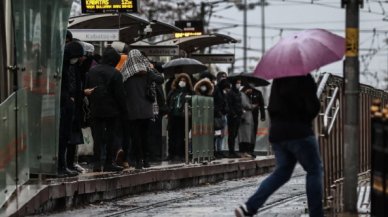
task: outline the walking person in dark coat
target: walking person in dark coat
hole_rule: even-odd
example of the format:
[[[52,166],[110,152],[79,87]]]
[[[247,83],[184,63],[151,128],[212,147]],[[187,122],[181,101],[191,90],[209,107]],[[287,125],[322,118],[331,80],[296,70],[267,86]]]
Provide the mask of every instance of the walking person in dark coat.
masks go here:
[[[79,60],[79,59],[83,54],[83,49],[81,45],[77,42],[70,42],[65,45],[64,58],[62,73],[61,93],[60,102],[60,117],[59,136],[58,159],[58,176],[62,177],[67,176],[74,176],[78,174],[77,172],[69,169],[68,166],[73,166],[68,164],[66,157],[68,154],[71,155],[72,149],[75,149],[69,142],[71,138],[72,126],[72,121],[74,117],[75,108],[76,82],[74,78],[74,71],[71,70],[72,64],[76,64]]]
[[[92,119],[92,133],[94,141],[94,166],[93,171],[101,171],[101,164],[104,163],[103,171],[120,171],[124,169],[117,165],[114,161],[116,153],[118,149],[117,144],[116,133],[118,130],[120,115],[128,113],[125,98],[125,93],[122,80],[123,80],[122,76],[115,68],[115,67],[120,59],[120,55],[115,49],[108,47],[104,52],[102,58],[101,63],[91,69],[88,74],[86,88],[84,91],[85,95],[89,95]]]
[[[229,108],[229,111],[227,115],[228,133],[228,139],[229,157],[233,158],[237,158],[240,157],[235,151],[235,141],[238,134],[238,130],[240,125],[241,120],[241,116],[243,112],[241,94],[239,90],[241,86],[241,80],[234,80],[232,84],[232,89],[228,92],[227,97],[228,104]]]
[[[247,202],[236,209],[235,213],[237,217],[248,216],[253,216],[258,210],[273,193],[290,179],[297,162],[299,162],[307,173],[306,176],[306,189],[308,204],[309,215],[312,217],[324,217],[322,201],[323,193],[322,181],[323,175],[323,168],[320,156],[317,139],[314,134],[312,122],[318,114],[320,107],[320,103],[316,95],[317,87],[313,77],[310,75],[275,79],[273,80],[268,110],[271,121],[269,135],[269,141],[271,142],[276,161],[276,168],[274,172],[261,183],[257,191],[249,198]]]
[[[186,73],[182,73],[177,75],[173,82],[171,87],[171,91],[168,95],[167,99],[167,103],[170,111],[168,115],[168,135],[169,139],[168,146],[169,160],[174,160],[183,161],[185,154],[184,152],[185,148],[185,121],[184,104],[186,101],[186,96],[194,94],[192,85],[190,77]]]
[[[162,83],[164,79],[159,73],[155,73],[153,69],[154,67],[149,61],[139,50],[134,49],[129,52],[128,57],[121,71],[124,79],[124,86],[127,94],[126,101],[128,105],[128,114],[127,118],[129,122],[130,127],[128,132],[131,136],[136,163],[135,168],[138,169],[150,167],[149,160],[149,156],[150,152],[147,143],[147,137],[150,118],[152,120],[157,109],[156,92],[156,83]],[[151,95],[149,91],[153,92]]]

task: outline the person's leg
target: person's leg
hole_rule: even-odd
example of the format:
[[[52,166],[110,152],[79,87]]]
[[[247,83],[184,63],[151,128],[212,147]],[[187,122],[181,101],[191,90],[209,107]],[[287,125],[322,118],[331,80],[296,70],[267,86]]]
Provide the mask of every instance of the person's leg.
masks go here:
[[[295,167],[297,161],[296,160],[292,153],[289,152],[284,146],[284,144],[273,144],[272,146],[275,154],[276,164],[276,168],[274,172],[261,183],[257,191],[250,197],[246,203],[247,208],[250,213],[255,214],[259,208],[263,205],[270,195],[275,192],[275,191],[289,180]]]
[[[142,120],[138,120],[138,124],[137,126],[139,129],[140,144],[139,148],[141,148],[142,156],[141,161],[142,159],[142,165],[145,169],[146,168],[150,167],[149,163],[150,157],[150,153],[151,153],[147,138],[149,134],[149,129],[150,121],[147,119],[140,119]]]
[[[175,137],[176,135],[176,154],[179,159],[179,160],[183,160],[185,157],[185,122],[184,118],[178,117],[177,120],[177,127]]]
[[[299,162],[307,173],[306,178],[306,187],[307,197],[308,201],[309,213],[311,217],[324,217],[322,200],[323,198],[323,167],[320,156],[319,150],[318,143],[315,136],[311,136],[301,140],[295,144],[289,144],[289,148],[294,154]]]
[[[169,125],[168,132],[168,158],[169,160],[173,160],[177,153],[176,150],[177,138],[177,134],[176,130],[179,126],[177,124],[176,118],[172,116],[170,116],[168,120],[169,123],[167,124]]]
[[[134,120],[130,122],[133,127],[132,130],[133,148],[135,156],[136,166],[137,169],[141,169],[142,167],[142,161],[144,157],[143,154],[142,140],[142,136],[141,122],[140,120]]]
[[[93,159],[93,171],[95,172],[99,172],[101,171],[102,161],[102,152],[101,148],[103,147],[104,139],[103,137],[104,133],[104,125],[102,121],[98,118],[93,118],[92,123],[92,127],[91,125],[92,130],[93,142],[94,140],[93,150],[94,154]]]
[[[239,126],[238,119],[228,118],[228,143],[229,155],[233,157],[236,155],[235,152],[235,140],[237,136]]]

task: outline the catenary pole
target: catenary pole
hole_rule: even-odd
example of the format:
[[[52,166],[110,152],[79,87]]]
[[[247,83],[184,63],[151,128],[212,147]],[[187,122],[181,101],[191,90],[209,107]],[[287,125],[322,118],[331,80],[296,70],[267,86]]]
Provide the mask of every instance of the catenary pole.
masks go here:
[[[243,21],[244,25],[243,26],[243,59],[243,72],[247,72],[247,9],[248,11],[247,4],[247,0],[244,0],[243,7]]]
[[[344,138],[344,150],[345,154],[344,159],[344,185],[343,196],[344,212],[351,214],[357,214],[357,200],[358,198],[357,193],[358,179],[359,157],[359,147],[360,143],[359,136],[359,118],[360,114],[359,103],[359,36],[359,8],[363,0],[342,0],[342,6],[346,6],[346,49],[344,65],[345,93],[345,109]]]

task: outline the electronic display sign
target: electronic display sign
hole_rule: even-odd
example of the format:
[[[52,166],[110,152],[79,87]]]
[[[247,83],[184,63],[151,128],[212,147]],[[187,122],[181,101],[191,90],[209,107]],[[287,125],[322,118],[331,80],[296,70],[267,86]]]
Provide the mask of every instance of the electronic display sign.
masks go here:
[[[182,29],[184,31],[175,33],[175,38],[179,38],[191,36],[197,36],[202,35],[204,31],[203,22],[204,21],[198,20],[182,20],[178,21],[175,21],[175,26]]]
[[[139,8],[139,4],[140,0],[82,0],[81,3],[82,9],[82,13],[137,13]]]

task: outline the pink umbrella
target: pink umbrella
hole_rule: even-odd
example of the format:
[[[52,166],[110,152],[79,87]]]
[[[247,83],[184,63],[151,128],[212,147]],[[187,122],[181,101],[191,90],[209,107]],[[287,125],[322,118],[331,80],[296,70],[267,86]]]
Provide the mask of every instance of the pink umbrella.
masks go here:
[[[312,29],[310,30],[306,30],[281,39],[278,43],[265,53],[254,70],[254,74],[260,77],[267,79],[305,75],[316,69],[317,69],[327,64],[340,60],[344,56],[345,50],[345,39],[342,37],[322,29]]]

